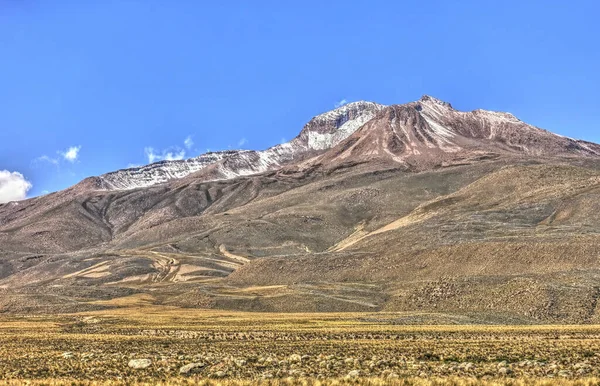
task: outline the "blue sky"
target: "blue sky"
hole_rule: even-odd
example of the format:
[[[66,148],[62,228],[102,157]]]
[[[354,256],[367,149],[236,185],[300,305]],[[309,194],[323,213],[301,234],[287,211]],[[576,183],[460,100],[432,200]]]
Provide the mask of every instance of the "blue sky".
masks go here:
[[[600,48],[599,5],[594,1],[376,1],[227,1],[132,1],[0,0],[0,180],[21,181],[17,187],[31,196],[68,187],[86,177],[163,157],[194,156],[206,151],[233,148],[263,149],[295,136],[310,117],[333,108],[338,101],[370,100],[386,104],[409,102],[426,93],[447,101],[462,110],[481,108],[511,112],[525,121],[564,135],[600,142]],[[23,175],[31,188],[16,173]]]

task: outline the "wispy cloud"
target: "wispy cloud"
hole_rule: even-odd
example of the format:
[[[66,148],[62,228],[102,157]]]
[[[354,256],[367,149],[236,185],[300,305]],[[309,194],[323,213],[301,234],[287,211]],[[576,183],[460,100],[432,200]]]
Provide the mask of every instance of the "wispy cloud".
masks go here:
[[[62,157],[67,161],[73,163],[78,159],[79,154],[81,147],[82,146],[72,146],[67,149],[67,150],[63,152],[59,152]]]
[[[191,136],[188,136],[184,141],[184,146],[189,150],[191,149],[194,144],[194,142]]]
[[[335,108],[338,108],[348,103],[348,102],[345,98],[339,101],[334,104]]]
[[[155,149],[151,147],[145,147],[144,151],[149,163],[157,162],[162,160],[166,160],[170,161],[175,160],[181,160],[185,158],[186,152],[184,149],[175,148],[171,148],[163,150],[159,152],[155,151]]]
[[[25,178],[20,172],[11,172],[7,170],[0,170],[0,203],[3,203],[25,199],[28,191],[32,188],[32,184],[28,181]]]
[[[144,152],[147,158],[149,163],[152,163],[158,160],[160,160],[160,155],[159,155],[155,153],[153,148],[151,147],[146,147],[144,150]]]
[[[186,154],[185,150],[182,149],[182,150],[175,152],[170,151],[165,153],[164,155],[164,159],[167,160],[171,161],[172,160],[181,160],[185,158],[185,154]]]
[[[152,163],[164,160],[170,161],[177,160],[181,160],[186,158],[186,149],[191,150],[195,143],[194,143],[192,135],[188,135],[183,142],[184,148],[177,146],[173,146],[166,148],[162,150],[157,150],[152,147],[144,147],[144,153],[148,161],[148,163]],[[130,167],[134,167],[139,166],[132,163]]]
[[[48,163],[53,165],[58,166],[59,162],[60,161],[56,158],[52,158],[46,155],[43,155],[37,158],[32,161],[34,164],[41,163]]]
[[[57,156],[53,157],[49,156],[45,154],[32,160],[32,166],[37,166],[44,163],[50,164],[55,166],[59,168],[62,160],[71,163],[75,163],[79,158],[81,146],[72,146],[63,151],[56,151]]]
[[[247,142],[247,139],[245,138],[243,138],[238,141],[238,146],[240,147],[244,146]]]

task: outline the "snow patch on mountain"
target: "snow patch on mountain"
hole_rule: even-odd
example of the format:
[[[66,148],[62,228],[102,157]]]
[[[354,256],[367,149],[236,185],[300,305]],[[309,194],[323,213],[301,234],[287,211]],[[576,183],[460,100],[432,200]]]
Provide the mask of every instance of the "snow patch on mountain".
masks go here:
[[[100,177],[108,188],[113,189],[131,189],[151,186],[156,184],[163,183],[171,179],[180,178],[203,169],[208,166],[233,155],[239,153],[239,151],[222,151],[220,152],[209,152],[197,157],[184,160],[166,161],[162,161],[139,167],[125,169],[105,174]]]
[[[341,125],[335,132],[322,134],[317,132],[308,132],[308,147],[314,150],[325,150],[331,148],[355,132],[359,128],[375,116],[376,111],[372,111],[359,116],[356,119],[348,120]]]
[[[210,152],[191,159],[175,161],[163,161],[140,167],[121,170],[100,176],[102,186],[112,189],[130,189],[146,187],[166,182],[173,179],[181,178],[200,171],[209,166],[219,163],[217,169],[222,179],[227,179],[264,172],[278,167],[313,152],[321,152],[331,148],[349,136],[375,116],[376,112],[380,110],[386,106],[370,102],[353,102],[315,117],[305,126],[300,135],[291,141],[270,148],[263,151],[239,150],[216,152]]]

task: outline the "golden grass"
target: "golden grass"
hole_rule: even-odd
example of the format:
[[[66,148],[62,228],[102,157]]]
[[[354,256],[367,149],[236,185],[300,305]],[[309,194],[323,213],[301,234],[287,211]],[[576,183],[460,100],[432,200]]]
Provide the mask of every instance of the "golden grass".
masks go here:
[[[586,378],[575,380],[553,379],[538,379],[534,378],[522,379],[490,379],[486,380],[469,378],[451,377],[449,378],[438,378],[430,379],[414,378],[392,379],[366,378],[355,380],[345,378],[320,380],[316,379],[252,380],[220,380],[176,378],[164,381],[152,382],[136,382],[116,380],[104,381],[82,381],[70,379],[20,380],[0,381],[0,386],[19,386],[23,385],[40,386],[44,385],[53,386],[116,386],[120,385],[141,386],[148,386],[152,385],[161,386],[347,386],[352,385],[375,386],[595,386],[600,385],[600,378]]]
[[[390,323],[398,315],[391,313],[274,314],[233,312],[212,310],[187,310],[149,305],[146,297],[135,296],[121,299],[117,302],[123,308],[70,315],[33,317],[3,316],[0,320],[0,385],[224,385],[408,385],[600,385],[600,326],[403,326]],[[205,364],[197,373],[185,378],[178,373],[181,366],[197,362]],[[141,358],[151,359],[152,365],[145,369],[129,368],[128,361]]]

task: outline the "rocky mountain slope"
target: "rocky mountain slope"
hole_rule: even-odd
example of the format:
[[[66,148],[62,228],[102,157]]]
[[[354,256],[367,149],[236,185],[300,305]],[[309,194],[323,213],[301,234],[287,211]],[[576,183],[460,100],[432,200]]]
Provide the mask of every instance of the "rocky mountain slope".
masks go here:
[[[454,110],[450,104],[425,95],[419,101],[403,105],[390,106],[380,111],[376,118],[370,121],[346,139],[336,148],[321,157],[316,161],[330,166],[350,162],[371,162],[375,159],[391,161],[417,170],[426,169],[450,162],[476,157],[486,157],[504,155],[528,156],[575,157],[596,157],[600,155],[600,145],[563,137],[524,123],[511,114],[480,110],[465,112]]]
[[[156,304],[263,311],[417,311],[429,315],[452,315],[500,323],[596,323],[600,320],[598,279],[600,275],[600,221],[595,214],[600,208],[600,145],[562,137],[527,124],[509,114],[484,111],[460,112],[438,99],[427,97],[404,105],[383,106],[362,101],[313,118],[293,141],[262,151],[236,151],[206,154],[193,160],[152,164],[138,170],[120,171],[82,181],[70,189],[22,202],[0,205],[0,310],[7,312],[64,312],[115,306],[107,300],[139,293],[149,294]]]

